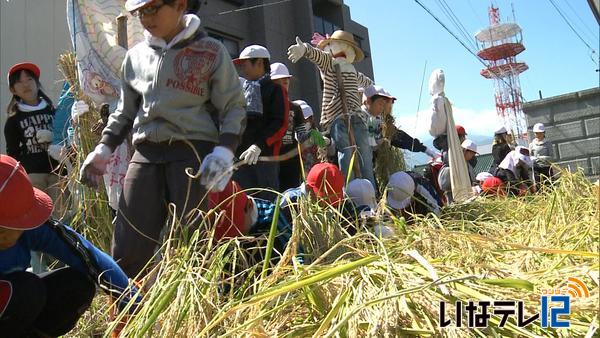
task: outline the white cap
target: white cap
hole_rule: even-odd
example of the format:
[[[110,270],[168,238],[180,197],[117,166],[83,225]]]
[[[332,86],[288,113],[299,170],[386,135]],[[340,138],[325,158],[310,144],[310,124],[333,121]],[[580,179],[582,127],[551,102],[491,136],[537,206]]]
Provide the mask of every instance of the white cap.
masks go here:
[[[385,91],[383,87],[375,85],[371,85],[371,86],[364,88],[363,93],[366,98],[370,98],[375,95],[383,96],[391,99],[395,100],[396,98],[386,91]]]
[[[463,149],[472,151],[476,153],[477,153],[477,146],[472,140],[466,139],[462,142],[461,146]]]
[[[480,182],[482,182],[489,178],[494,176],[490,173],[488,172],[480,172],[480,173],[476,175],[476,180]]]
[[[373,211],[376,207],[377,201],[376,202],[375,190],[372,184],[369,180],[357,178],[349,182],[345,190],[347,197],[351,199],[353,203],[357,206],[369,206]]]
[[[406,172],[401,171],[395,173],[390,176],[389,181],[387,187],[388,191],[387,196],[387,204],[392,208],[400,210],[406,208],[410,202],[411,198],[414,194],[415,187],[415,183],[413,179]]]
[[[545,132],[545,127],[543,123],[536,123],[533,127],[533,132]]]
[[[146,5],[151,3],[156,0],[127,0],[125,4],[125,7],[126,11],[131,12]]]
[[[502,127],[496,130],[494,134],[497,135],[503,134],[508,132],[507,131],[505,127],[503,125]]]
[[[301,108],[303,113],[304,119],[306,119],[312,116],[313,116],[313,111],[309,104],[303,100],[296,100],[291,102],[298,104]]]
[[[515,156],[517,160],[521,161],[529,167],[532,167],[532,161],[529,155],[525,155],[529,153],[529,149],[525,147],[521,146],[516,146],[514,152],[515,150]]]
[[[245,47],[240,54],[239,57],[233,60],[234,63],[239,64],[240,61],[245,59],[262,58],[270,59],[270,54],[268,50],[264,47],[259,45],[251,45],[246,47]]]
[[[273,80],[285,78],[291,78],[292,76],[289,72],[288,68],[282,63],[276,62],[278,63],[272,63],[270,66],[270,78]]]

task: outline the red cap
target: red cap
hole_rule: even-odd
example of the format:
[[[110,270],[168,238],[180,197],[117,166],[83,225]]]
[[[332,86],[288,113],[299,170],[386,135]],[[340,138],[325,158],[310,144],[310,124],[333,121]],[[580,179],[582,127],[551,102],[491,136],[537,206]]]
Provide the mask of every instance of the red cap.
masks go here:
[[[330,163],[320,163],[313,166],[308,174],[306,181],[306,185],[311,188],[317,198],[324,201],[328,204],[335,206],[339,204],[343,199],[344,176],[337,166]]]
[[[7,77],[7,81],[9,76],[20,70],[28,70],[32,72],[35,76],[37,78],[39,78],[41,73],[39,67],[36,65],[32,63],[28,62],[22,62],[24,63],[19,63],[14,65],[10,68]]]
[[[53,203],[50,197],[42,191],[32,186],[25,170],[16,160],[9,156],[5,155],[0,155],[0,227],[17,230],[28,230],[33,229],[41,225],[49,219],[53,209]]]
[[[216,225],[215,234],[215,239],[230,238],[246,234],[249,230],[245,223],[245,209],[248,202],[248,197],[236,181],[231,180],[222,192],[209,192],[209,209],[215,209],[219,213],[224,213],[220,217],[220,222]]]
[[[484,193],[491,195],[504,195],[503,185],[503,181],[500,178],[496,177],[489,177],[483,181],[482,185],[482,189]]]
[[[463,126],[459,125],[455,125],[456,129],[457,132],[459,136],[462,136],[467,135],[467,134]]]

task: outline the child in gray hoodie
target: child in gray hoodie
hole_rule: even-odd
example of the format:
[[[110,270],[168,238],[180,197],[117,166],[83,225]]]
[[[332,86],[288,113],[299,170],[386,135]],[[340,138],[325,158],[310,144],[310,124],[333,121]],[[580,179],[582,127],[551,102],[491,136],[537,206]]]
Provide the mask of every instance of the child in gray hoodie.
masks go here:
[[[234,154],[245,126],[245,102],[235,68],[225,47],[200,29],[200,20],[196,15],[186,14],[187,0],[164,0],[160,3],[152,0],[126,0],[125,9],[141,19],[146,39],[129,50],[123,62],[121,96],[115,112],[111,114],[99,144],[87,157],[81,169],[81,181],[92,186],[97,186],[113,151],[131,131],[135,150],[126,175],[114,228],[112,255],[128,275],[137,276],[153,255],[161,231],[169,215],[168,204],[174,203],[176,220],[186,227],[194,229],[197,225],[192,223],[193,210],[207,210],[206,190],[221,191],[230,179]],[[186,168],[192,168],[194,173],[200,171],[199,182],[186,174]]]

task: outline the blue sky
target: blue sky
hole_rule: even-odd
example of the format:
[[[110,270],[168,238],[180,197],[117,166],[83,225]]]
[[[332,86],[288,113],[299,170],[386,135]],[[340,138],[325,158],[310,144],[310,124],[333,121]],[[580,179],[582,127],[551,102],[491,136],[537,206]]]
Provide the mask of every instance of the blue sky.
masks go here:
[[[453,103],[457,123],[463,124],[471,133],[482,135],[491,133],[499,124],[495,116],[493,81],[478,75],[483,65],[451,36],[447,31],[413,0],[346,0],[345,4],[350,6],[352,19],[367,27],[370,35],[371,53],[376,81],[398,98],[394,111],[397,120],[404,130],[423,139],[429,138],[422,116],[429,105],[430,97],[426,88],[429,75],[434,68],[442,68],[446,75],[446,95]],[[529,65],[529,70],[521,75],[521,85],[525,101],[538,100],[538,89],[544,97],[548,97],[599,86],[598,59],[598,25],[588,5],[586,0],[553,0],[590,46],[596,50],[595,63],[591,60],[589,50],[570,29],[560,16],[549,0],[494,0],[494,4],[499,7],[502,22],[512,22],[511,2],[514,6],[516,21],[523,30],[523,43],[527,49],[516,58]],[[491,0],[446,0],[471,37],[479,30],[489,24],[487,13]],[[420,0],[453,31],[459,33],[438,5],[438,0]],[[423,92],[418,114],[419,94],[425,60],[427,65]]]

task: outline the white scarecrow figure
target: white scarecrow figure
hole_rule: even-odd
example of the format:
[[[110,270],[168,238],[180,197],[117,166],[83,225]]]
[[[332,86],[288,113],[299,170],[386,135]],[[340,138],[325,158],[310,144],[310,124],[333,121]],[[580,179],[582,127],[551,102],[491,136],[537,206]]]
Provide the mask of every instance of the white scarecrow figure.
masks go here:
[[[450,178],[454,200],[459,202],[465,200],[471,196],[471,182],[458,133],[454,121],[451,104],[444,92],[445,80],[445,76],[443,70],[439,69],[435,69],[431,74],[429,81],[429,88],[432,99],[432,104],[430,120],[430,134],[435,137],[434,142],[434,146],[439,149],[448,152],[442,156],[448,156],[448,162],[450,169]],[[437,142],[442,143],[436,145]]]
[[[304,57],[314,63],[319,69],[324,85],[322,103],[322,113],[320,119],[320,124],[323,129],[333,140],[336,146],[340,168],[347,177],[350,172],[350,162],[356,145],[358,151],[355,159],[360,165],[360,173],[375,186],[372,163],[372,150],[369,145],[367,124],[368,116],[361,111],[361,101],[358,88],[365,88],[373,84],[372,80],[355,69],[352,63],[360,61],[364,58],[364,53],[357,45],[352,34],[338,29],[332,35],[319,41],[316,48],[296,37],[296,43],[288,48],[288,58],[294,63]],[[339,81],[335,71],[338,66],[340,74]],[[342,82],[341,88],[338,82]]]

